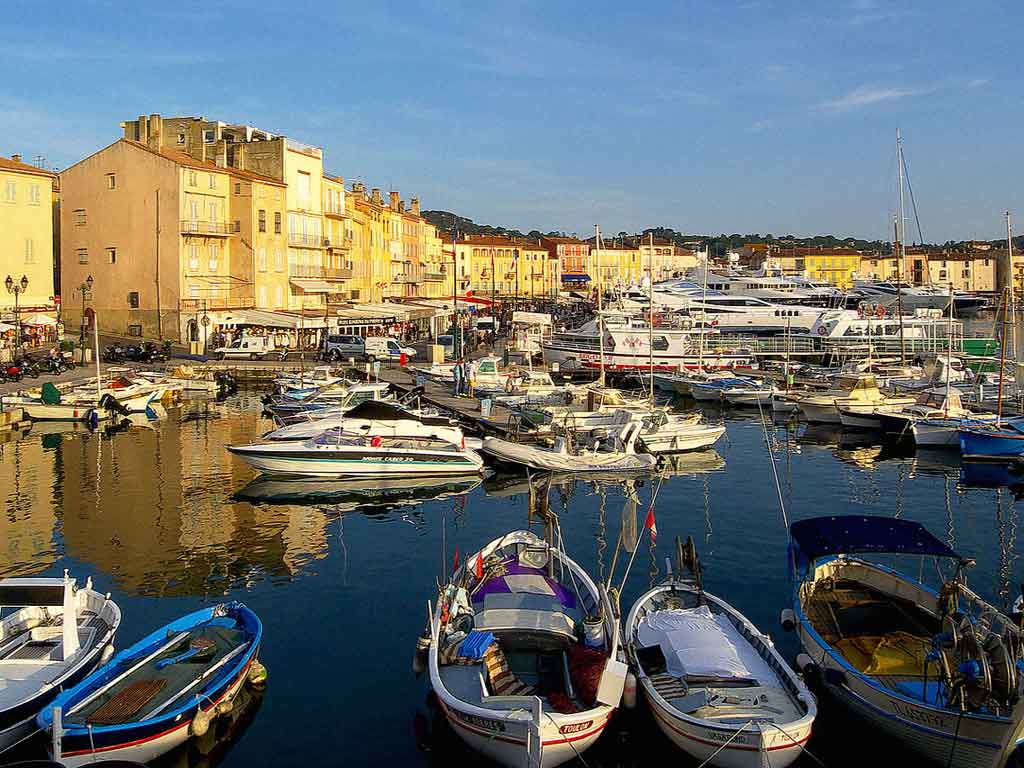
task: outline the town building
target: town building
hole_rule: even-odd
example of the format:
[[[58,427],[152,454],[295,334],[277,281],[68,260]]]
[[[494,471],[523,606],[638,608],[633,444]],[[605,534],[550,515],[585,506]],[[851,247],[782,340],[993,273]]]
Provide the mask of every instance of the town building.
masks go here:
[[[617,288],[621,289],[642,284],[648,272],[648,262],[642,262],[640,248],[629,242],[602,241],[600,248],[591,247],[590,258],[590,272],[596,286],[603,290]]]
[[[554,236],[541,237],[541,244],[548,249],[549,258],[558,259],[558,266],[561,283],[563,288],[587,288],[591,280],[589,259],[591,247],[587,242],[574,237]]]
[[[478,296],[502,299],[512,297],[537,299],[551,299],[557,291],[559,283],[558,258],[551,258],[549,249],[541,241],[498,235],[466,235],[456,243],[456,250],[461,259],[464,255],[469,266],[469,290]]]
[[[33,314],[47,313],[52,317],[60,304],[59,291],[55,289],[54,214],[56,174],[23,162],[20,155],[15,154],[10,159],[0,157],[0,284],[0,320],[12,324]],[[9,276],[11,280],[10,288],[5,284]],[[17,302],[18,317],[14,311]]]

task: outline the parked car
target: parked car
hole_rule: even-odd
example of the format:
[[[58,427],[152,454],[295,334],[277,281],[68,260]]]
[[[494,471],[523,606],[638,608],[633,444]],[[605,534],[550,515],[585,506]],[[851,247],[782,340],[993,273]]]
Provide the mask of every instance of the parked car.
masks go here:
[[[217,358],[223,360],[227,358],[242,358],[247,357],[253,360],[257,360],[274,351],[274,345],[270,337],[260,336],[243,336],[227,346],[217,348],[212,352]]]
[[[379,359],[398,359],[404,354],[409,360],[415,356],[415,350],[411,347],[401,345],[398,340],[390,337],[366,337],[364,341],[364,354],[366,359],[371,361]]]
[[[322,354],[323,360],[336,361],[347,360],[351,358],[362,361],[366,355],[366,346],[363,337],[350,335],[328,335],[325,340]]]
[[[477,331],[492,332],[497,334],[500,328],[500,321],[496,318],[489,316],[483,316],[475,318],[472,328]]]

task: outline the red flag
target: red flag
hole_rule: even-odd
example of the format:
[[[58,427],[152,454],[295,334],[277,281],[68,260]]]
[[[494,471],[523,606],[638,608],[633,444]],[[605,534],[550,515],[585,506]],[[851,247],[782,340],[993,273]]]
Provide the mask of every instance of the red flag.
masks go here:
[[[478,553],[475,568],[475,575],[478,580],[482,579],[484,571],[483,564],[482,550]]]
[[[457,571],[459,564],[459,553],[456,545],[454,556],[453,571]]]
[[[644,526],[650,531],[652,542],[656,542],[657,534],[656,522],[653,507],[651,507],[646,518]]]

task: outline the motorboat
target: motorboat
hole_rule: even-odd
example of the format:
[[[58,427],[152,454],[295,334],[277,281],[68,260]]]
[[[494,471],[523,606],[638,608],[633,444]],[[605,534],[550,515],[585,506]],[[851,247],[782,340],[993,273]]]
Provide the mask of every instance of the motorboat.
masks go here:
[[[899,402],[876,406],[868,411],[864,411],[843,407],[839,408],[840,423],[847,429],[882,431],[882,420],[888,416],[902,412],[904,408],[908,407],[903,400]]]
[[[783,612],[783,626],[796,629],[802,650],[797,666],[817,679],[825,691],[868,723],[873,732],[887,734],[933,764],[1005,767],[1024,736],[1024,702],[1018,683],[1023,637],[1019,624],[968,588],[965,573],[974,561],[957,553],[915,521],[886,517],[849,515],[810,518],[792,523],[788,568],[792,576],[792,608]],[[938,589],[877,560],[879,555],[895,555],[922,563],[952,565],[952,576],[940,572]]]
[[[273,381],[275,394],[282,396],[300,399],[311,395],[323,388],[338,384],[348,384],[345,378],[334,374],[331,366],[316,366],[308,374],[302,373],[298,374],[290,373],[278,377]]]
[[[216,716],[229,712],[233,700],[247,680],[265,679],[265,671],[257,660],[264,631],[257,615],[241,603],[231,602],[205,608],[175,620],[115,655],[110,661],[60,696],[37,715],[36,724],[48,735],[53,758],[69,768],[91,765],[99,759],[148,763],[195,736],[204,736]]]
[[[909,439],[921,446],[959,448],[959,429],[971,423],[982,424],[995,421],[996,415],[975,413],[964,407],[958,389],[949,386],[931,388],[919,393],[915,403],[896,412],[880,414],[879,419],[882,430],[888,438],[896,440]]]
[[[290,441],[311,439],[329,429],[344,426],[346,431],[364,430],[378,424],[383,426],[396,421],[416,421],[427,426],[457,429],[457,424],[453,419],[432,409],[410,409],[397,402],[378,400],[367,400],[349,408],[329,408],[324,410],[308,412],[302,420],[297,419],[264,434],[263,439],[269,441]],[[455,442],[461,442],[461,432]]]
[[[553,768],[583,755],[602,733],[620,703],[627,670],[621,656],[619,623],[605,592],[561,547],[551,545],[528,531],[515,531],[502,536],[465,558],[439,592],[437,603],[430,611],[425,643],[430,681],[441,711],[456,733],[471,749],[507,768]]]
[[[913,404],[915,397],[898,397],[888,396],[880,391],[873,374],[845,374],[836,379],[836,388],[803,396],[798,402],[803,416],[807,421],[841,424],[840,409],[861,414],[869,414],[882,407],[891,406],[904,406]]]
[[[65,570],[63,578],[9,578],[0,580],[0,604],[7,612],[0,621],[0,753],[37,732],[35,715],[51,703],[60,692],[77,683],[112,655],[115,635],[121,623],[121,610],[115,602],[92,588],[91,578],[81,589]]]
[[[334,408],[343,412],[362,402],[370,400],[377,401],[394,399],[390,384],[385,382],[375,382],[351,385],[334,384],[321,388],[314,393],[300,398],[290,398],[284,397],[272,398],[265,403],[266,408],[278,422],[287,423],[291,418],[304,419],[308,413]]]
[[[724,391],[731,389],[749,389],[753,382],[750,378],[730,376],[706,379],[702,381],[694,379],[689,382],[689,395],[698,402],[720,402],[724,400]]]
[[[624,645],[628,661],[658,727],[673,744],[702,764],[734,768],[785,768],[801,755],[816,716],[816,701],[801,678],[775,648],[773,642],[731,604],[703,590],[700,564],[691,538],[679,553],[691,575],[684,577],[683,564],[661,584],[641,595],[626,617]]]
[[[721,392],[721,399],[733,406],[751,406],[755,407],[770,406],[775,395],[779,391],[773,385],[762,382],[750,382],[749,384],[723,388]]]
[[[145,413],[156,401],[157,392],[150,391],[122,400],[118,400],[108,392],[97,399],[94,394],[91,399],[75,392],[68,393],[62,392],[51,382],[46,382],[36,395],[33,391],[19,395],[3,395],[0,399],[4,407],[14,407],[22,409],[28,419],[36,421],[82,422],[94,425],[99,422],[120,415],[127,415],[133,413]]]
[[[547,404],[556,404],[572,401],[574,386],[570,384],[556,384],[548,372],[534,370],[520,370],[511,374],[507,379],[503,390],[479,387],[479,379],[474,393],[478,396],[493,395],[494,403],[509,408]]]
[[[631,421],[641,425],[637,440],[644,451],[658,456],[705,449],[717,442],[725,433],[725,426],[701,424],[702,415],[698,413],[673,413],[659,408],[646,411],[623,409],[589,413],[569,413],[563,420],[551,424],[552,431],[572,439],[600,431],[606,433],[610,430],[618,430]]]
[[[852,298],[859,301],[867,301],[882,305],[891,310],[901,305],[905,310],[913,311],[922,308],[948,312],[950,301],[950,294],[948,288],[936,286],[915,286],[884,281],[855,280]],[[952,300],[954,312],[957,316],[975,313],[984,308],[988,302],[984,298],[971,293],[954,292]]]
[[[232,391],[237,389],[237,383],[229,371],[212,369],[208,367],[183,364],[178,366],[168,373],[164,379],[170,386],[179,388],[184,392],[208,394],[215,395],[225,391]],[[156,372],[143,371],[139,374],[148,378],[157,376]]]
[[[244,445],[227,446],[227,450],[254,468],[268,475],[330,477],[442,476],[478,474],[484,469],[481,457],[461,441],[455,443],[451,428],[425,425],[416,421],[406,420],[353,432],[341,427],[332,428],[307,441],[269,441]]]
[[[557,472],[574,472],[583,473],[616,471],[621,472],[650,471],[656,467],[658,461],[652,454],[636,452],[636,444],[642,428],[640,421],[632,419],[615,428],[587,433],[585,446],[576,447],[563,434],[555,437],[553,447],[517,443],[494,437],[484,437],[482,451],[498,463],[522,466],[534,470]]]

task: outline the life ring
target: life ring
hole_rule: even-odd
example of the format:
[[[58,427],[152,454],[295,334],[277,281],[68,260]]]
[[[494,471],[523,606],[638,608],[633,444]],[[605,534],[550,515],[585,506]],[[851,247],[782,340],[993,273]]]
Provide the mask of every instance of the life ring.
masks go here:
[[[819,326],[817,330],[817,334],[820,336],[824,336],[827,334],[827,330],[823,326]]]

